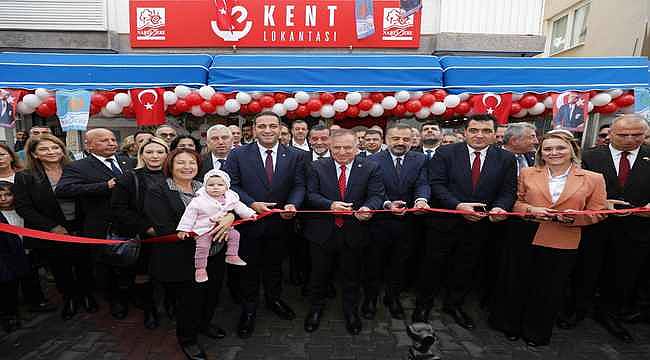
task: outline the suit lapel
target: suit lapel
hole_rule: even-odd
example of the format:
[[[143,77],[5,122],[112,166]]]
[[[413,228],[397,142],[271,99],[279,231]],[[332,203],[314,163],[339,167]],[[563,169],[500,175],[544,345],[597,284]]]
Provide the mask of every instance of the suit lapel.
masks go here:
[[[276,159],[275,169],[273,179],[271,186],[274,184],[278,184],[284,181],[279,177],[284,177],[288,172],[288,164],[289,162],[288,157],[289,151],[285,146],[280,144],[278,148]]]
[[[552,198],[550,192],[549,185],[548,170],[545,168],[535,168],[534,176],[532,181],[537,190],[542,193],[548,205],[552,204]]]
[[[603,167],[605,179],[613,179],[616,185],[621,192],[623,190],[618,183],[618,177],[613,159],[611,153],[609,146],[607,146],[600,150],[600,161],[603,161],[604,169]]]
[[[265,169],[264,164],[265,159],[262,159],[260,154],[258,145],[255,143],[250,145],[248,154],[248,158],[256,169],[257,174],[267,189],[270,189],[270,185],[267,177]]]
[[[105,174],[110,178],[114,178],[115,176],[112,171],[97,158],[93,155],[92,154],[88,157],[90,161],[89,162],[91,165]]]
[[[466,143],[462,143],[462,146],[458,146],[456,157],[461,164],[460,168],[462,173],[462,177],[465,181],[464,187],[471,190],[468,192],[472,193],[472,188],[473,188],[472,184],[471,167],[468,148]]]
[[[388,151],[385,151],[382,156],[382,160],[384,163],[384,168],[388,168],[388,174],[392,183],[395,187],[399,187],[401,184],[401,179],[399,174],[398,176],[395,166],[393,162],[392,157]],[[404,172],[404,162],[402,168]]]
[[[479,181],[476,188],[478,190],[481,186],[481,184],[487,181],[488,176],[490,176],[492,172],[494,166],[491,164],[495,163],[497,154],[496,153],[496,149],[490,146],[486,152],[486,157],[482,166],[480,174]],[[471,177],[471,168],[470,170],[470,179]]]
[[[344,199],[342,199],[340,195],[340,191],[338,189],[338,180],[336,164],[332,157],[328,158],[325,167],[324,165],[324,169],[326,173],[326,179],[333,179],[335,185],[334,188],[336,189],[335,192],[336,196],[332,198],[339,199],[339,201],[344,201]],[[321,187],[322,189],[322,184]]]
[[[628,180],[626,182],[626,189],[634,182],[636,183],[638,179],[643,181],[647,181],[647,178],[640,179],[638,178],[643,177],[648,173],[647,169],[650,164],[650,152],[647,147],[642,146],[639,150],[633,166],[630,172]]]
[[[584,172],[573,165],[571,169],[563,190],[554,206],[558,206],[570,198],[583,186],[584,180]]]
[[[347,198],[349,194],[350,190],[350,189],[355,182],[359,176],[357,174],[361,171],[363,170],[363,162],[355,160],[351,164],[351,166],[349,178],[347,181],[345,198]]]

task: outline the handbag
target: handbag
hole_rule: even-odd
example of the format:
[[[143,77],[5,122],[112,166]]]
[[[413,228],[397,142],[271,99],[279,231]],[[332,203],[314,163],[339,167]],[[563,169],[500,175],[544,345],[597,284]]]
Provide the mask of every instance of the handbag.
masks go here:
[[[121,236],[112,231],[112,223],[110,223],[107,232],[106,239],[111,240],[121,240],[121,243],[108,245],[103,245],[98,257],[98,261],[108,265],[119,267],[128,267],[134,265],[138,259],[141,247],[141,238],[137,235],[132,238]],[[140,193],[138,176],[135,172],[131,172],[134,176],[135,190],[135,198],[136,204],[139,203]]]

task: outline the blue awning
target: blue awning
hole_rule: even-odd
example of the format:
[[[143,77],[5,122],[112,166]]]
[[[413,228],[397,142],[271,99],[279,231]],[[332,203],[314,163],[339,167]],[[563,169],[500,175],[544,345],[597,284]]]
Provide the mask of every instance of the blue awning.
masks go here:
[[[442,71],[437,57],[425,55],[293,55],[260,54],[256,55],[215,55],[209,74],[209,84],[219,91],[229,92],[238,91],[282,91],[286,92],[305,91],[385,91],[408,90],[428,90],[442,87]]]
[[[0,53],[0,87],[32,89],[36,88],[57,89],[74,89],[103,90],[123,89],[143,87],[162,87],[179,85],[198,86],[205,85],[208,71],[212,59],[211,55],[151,54],[61,54],[39,53]]]
[[[440,58],[440,62],[444,69],[444,78],[445,88],[452,93],[470,92],[474,93],[487,92],[534,92],[538,93],[549,92],[600,90],[616,88],[630,88],[648,86],[648,59],[643,57],[576,58],[515,58],[493,57],[460,57],[449,56]]]

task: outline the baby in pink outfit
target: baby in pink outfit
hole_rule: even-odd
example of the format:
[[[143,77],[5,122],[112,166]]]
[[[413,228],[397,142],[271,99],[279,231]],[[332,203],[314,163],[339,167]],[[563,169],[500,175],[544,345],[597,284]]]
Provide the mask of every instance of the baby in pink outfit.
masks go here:
[[[195,257],[195,280],[200,283],[209,280],[206,270],[208,257],[214,234],[213,230],[218,222],[230,211],[234,211],[238,216],[245,219],[255,217],[255,211],[248,207],[240,201],[238,194],[230,189],[230,176],[223,171],[214,169],[207,172],[204,177],[203,187],[197,191],[197,195],[186,208],[177,228],[179,232],[179,238],[187,238],[191,232],[197,233]],[[226,263],[243,266],[247,265],[238,255],[240,233],[232,228],[228,233],[226,257]]]

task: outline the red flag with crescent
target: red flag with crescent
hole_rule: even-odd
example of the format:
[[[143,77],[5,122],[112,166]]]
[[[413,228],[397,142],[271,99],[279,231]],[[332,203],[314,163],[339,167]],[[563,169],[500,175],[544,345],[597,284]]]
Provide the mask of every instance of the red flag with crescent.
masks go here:
[[[474,113],[481,114],[486,114],[493,115],[497,120],[497,124],[507,124],[509,118],[512,102],[512,94],[508,93],[503,94],[488,93],[477,96],[474,102]]]
[[[163,89],[131,89],[130,92],[132,102],[136,117],[136,122],[138,126],[147,126],[164,124],[166,120],[164,106]]]
[[[216,6],[217,12],[217,23],[220,30],[227,31],[233,31],[234,29],[233,19],[231,14],[232,10],[232,4],[229,4],[229,0],[213,0]]]

